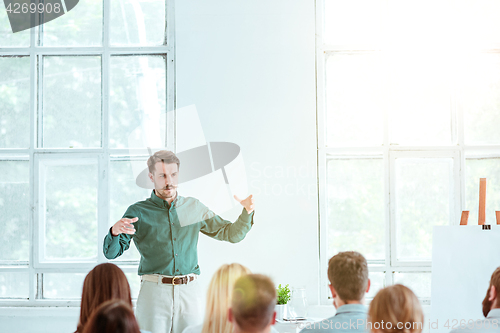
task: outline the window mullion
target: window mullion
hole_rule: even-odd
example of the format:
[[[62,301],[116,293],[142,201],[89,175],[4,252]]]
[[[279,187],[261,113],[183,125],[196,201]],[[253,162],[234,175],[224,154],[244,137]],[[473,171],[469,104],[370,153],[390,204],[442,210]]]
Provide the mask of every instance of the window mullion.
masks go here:
[[[98,200],[97,243],[97,258],[98,262],[107,262],[102,250],[104,238],[107,232],[109,221],[109,168],[110,165],[109,160],[109,94],[110,90],[109,86],[110,78],[109,79],[110,71],[110,6],[110,1],[103,1],[103,52],[101,55],[101,74],[102,90],[101,97],[102,99],[101,143],[104,153],[99,155],[98,194]]]
[[[43,63],[44,57],[41,53],[36,53],[36,63],[38,76],[36,81],[37,83],[37,97],[38,95],[37,104],[37,113],[36,119],[37,131],[36,129],[37,138],[35,148],[43,148]]]
[[[35,220],[36,222],[35,214],[36,210],[34,205],[37,201],[37,195],[35,192],[35,182],[37,179],[35,172],[34,152],[37,142],[37,114],[38,110],[37,87],[38,80],[37,69],[37,56],[34,50],[37,37],[35,28],[30,29],[30,48],[29,52],[30,56],[30,132],[29,159],[30,170],[29,181],[29,189],[30,193],[29,200],[29,204],[30,210],[28,226],[29,238],[29,261],[28,265],[29,297],[28,296],[29,303],[35,302],[37,285],[36,274],[34,267],[35,253],[36,249],[34,245],[35,243],[34,239],[36,235],[34,231],[36,227]]]
[[[174,52],[168,52],[166,56],[166,68],[167,72],[166,79],[166,111],[165,124],[166,128],[164,142],[166,149],[172,151],[176,152],[176,114],[175,107],[176,109],[175,88],[175,56]]]
[[[450,206],[453,210],[453,214],[450,214],[451,218],[450,225],[458,225],[461,217],[462,206],[463,208],[462,202],[465,202],[464,193],[465,183],[462,179],[463,171],[466,163],[462,160],[463,153],[462,151],[462,146],[460,151],[455,151],[453,161],[453,173],[452,177],[453,187],[453,202],[450,202]]]
[[[33,247],[33,261],[32,265],[35,269],[39,267],[41,259],[44,258],[45,240],[45,209],[46,211],[45,202],[45,168],[40,165],[40,157],[37,153],[34,157],[34,174],[37,181],[36,182],[33,191],[35,196],[34,223],[32,249]]]
[[[166,59],[167,62],[166,67],[167,72],[166,79],[166,90],[167,88],[166,97],[167,98],[166,105],[166,130],[165,147],[171,151],[176,151],[176,134],[175,132],[176,128],[175,124],[176,120],[176,77],[175,79],[176,67],[175,52],[172,52],[175,45],[175,23],[174,0],[166,0],[166,9],[165,13],[166,29],[166,44],[169,49]]]
[[[37,288],[36,299],[43,299],[43,273],[37,273],[35,276],[37,283]]]
[[[390,151],[388,146],[386,146],[387,150],[386,157],[387,155],[386,171],[385,169],[386,177],[386,183],[388,190],[388,194],[386,190],[387,202],[387,211],[389,215],[388,217],[387,236],[388,247],[387,251],[388,259],[388,265],[390,265],[390,269],[387,272],[387,274],[391,274],[390,280],[392,281],[392,267],[396,265],[396,216],[395,207],[396,209],[395,178],[395,161],[394,152]],[[388,278],[390,277],[386,276],[386,282],[389,282]]]
[[[319,183],[323,185],[318,187],[318,198],[319,240],[319,262],[318,266],[320,279],[321,284],[319,288],[320,296],[320,304],[326,304],[327,298],[329,291],[327,287],[329,283],[326,270],[325,268],[328,267],[328,216],[328,208],[326,184],[327,180],[326,164],[327,162],[326,155],[318,150],[318,171]]]
[[[458,118],[459,120],[458,111],[458,107],[457,98],[458,94],[457,89],[455,83],[452,83],[451,86],[450,106],[451,118],[451,132],[452,136],[451,140],[452,144],[458,144],[459,142],[459,127]]]
[[[98,194],[97,192],[98,200],[98,211],[97,218],[98,216],[97,227],[97,240],[96,245],[98,246],[97,251],[97,259],[99,263],[108,261],[104,256],[103,251],[102,252],[104,238],[107,233],[109,222],[110,224],[109,217],[109,183],[108,179],[109,171],[109,154],[99,154]]]
[[[323,27],[324,23],[323,16],[324,0],[318,0],[315,2],[316,18],[316,109],[317,157],[317,171],[319,183],[318,190],[318,220],[319,225],[318,229],[319,233],[318,237],[319,241],[318,272],[320,284],[318,288],[319,296],[319,304],[325,305],[330,303],[329,298],[330,292],[327,287],[329,283],[326,268],[328,264],[328,257],[327,259],[328,249],[327,240],[328,220],[327,216],[328,212],[328,206],[326,188],[327,177],[326,173],[327,153],[325,145],[325,133],[326,129],[325,124],[325,83],[324,79],[325,73],[325,54],[322,49]]]
[[[459,216],[461,216],[461,211],[465,209],[466,205],[465,188],[466,181],[465,180],[466,175],[465,170],[466,165],[464,147],[461,145],[459,145],[460,149],[459,154],[459,162],[458,160],[459,165],[458,176],[457,174],[458,179],[460,194],[459,201],[460,199],[459,206]],[[456,224],[459,224],[458,220]]]
[[[465,159],[465,154],[464,147],[465,149],[464,127],[463,106],[463,102],[461,98],[461,88],[455,88],[456,119],[457,125],[457,138],[459,150],[459,168],[457,177],[459,178],[460,202],[460,212],[465,209],[466,205],[465,190],[465,166],[466,168]]]

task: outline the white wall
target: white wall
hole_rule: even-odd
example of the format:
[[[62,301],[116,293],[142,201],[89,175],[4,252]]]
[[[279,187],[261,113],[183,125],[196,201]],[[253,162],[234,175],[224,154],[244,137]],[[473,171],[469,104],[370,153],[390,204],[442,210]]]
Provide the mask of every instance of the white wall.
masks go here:
[[[270,275],[276,283],[307,287],[308,302],[314,304],[318,303],[318,222],[316,168],[315,30],[314,1],[300,0],[218,0],[212,1],[185,0],[176,2],[176,16],[177,108],[195,104],[199,114],[207,141],[227,141],[239,144],[245,161],[250,190],[256,201],[255,225],[244,240],[236,245],[218,241],[202,236],[199,245],[199,257],[202,281],[206,285],[214,271],[223,263],[238,262],[248,266],[252,271]],[[225,215],[229,218],[236,218],[240,209]]]
[[[249,267],[252,271],[270,275],[276,283],[306,287],[309,304],[318,304],[318,222],[316,168],[315,33],[314,0],[184,0],[176,2],[176,58],[177,108],[196,104],[207,141],[226,141],[238,144],[245,160],[250,189],[256,200],[255,225],[244,240],[237,244],[219,242],[201,235],[199,246],[199,258],[202,284],[206,286],[212,274],[222,263],[239,262]],[[75,329],[78,313],[77,309],[32,310],[26,309],[0,310],[1,332],[70,332]],[[224,216],[229,219],[235,219],[240,211],[235,209]]]
[[[34,332],[41,333],[70,333],[75,331],[80,309],[75,307],[63,307],[59,308],[0,308],[0,332],[19,333],[30,333]]]

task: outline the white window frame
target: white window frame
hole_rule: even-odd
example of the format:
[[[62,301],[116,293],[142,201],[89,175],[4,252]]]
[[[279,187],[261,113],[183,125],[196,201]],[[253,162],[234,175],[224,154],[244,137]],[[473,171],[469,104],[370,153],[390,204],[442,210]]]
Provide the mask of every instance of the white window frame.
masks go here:
[[[369,272],[385,272],[385,287],[394,284],[394,272],[432,273],[432,261],[420,261],[416,262],[396,260],[396,229],[394,197],[395,183],[394,170],[394,162],[396,157],[428,158],[453,158],[454,162],[453,181],[454,190],[453,205],[450,209],[450,218],[449,225],[459,225],[461,211],[465,209],[465,168],[466,158],[500,158],[500,145],[464,145],[464,131],[463,112],[459,93],[455,91],[452,96],[451,107],[451,127],[452,143],[447,146],[415,146],[391,145],[389,140],[388,121],[388,113],[384,114],[384,130],[383,145],[376,147],[327,147],[326,140],[325,64],[328,53],[378,52],[376,48],[324,45],[323,40],[324,30],[324,14],[325,0],[316,0],[316,65],[317,109],[317,149],[319,193],[319,282],[320,304],[331,305],[331,296],[328,287],[329,282],[327,272],[329,256],[328,249],[327,160],[333,156],[337,159],[352,158],[372,158],[377,157],[383,159],[384,169],[385,240],[385,260],[368,260]],[[500,53],[497,45],[483,52],[491,52]],[[425,305],[430,304],[430,298],[422,298],[421,302]],[[476,224],[476,221],[469,221],[469,224]]]
[[[0,48],[0,56],[30,56],[30,149],[0,149],[0,160],[29,160],[29,205],[31,212],[28,225],[29,235],[29,262],[0,261],[0,273],[7,272],[29,273],[29,299],[18,299],[0,298],[0,307],[80,306],[80,299],[43,299],[43,273],[86,273],[96,265],[108,261],[102,253],[103,241],[112,223],[109,216],[110,209],[109,166],[111,160],[138,158],[133,149],[115,149],[109,147],[109,95],[110,57],[114,55],[166,55],[166,106],[167,110],[165,148],[175,152],[175,112],[176,100],[175,77],[175,17],[173,0],[165,0],[166,14],[166,45],[158,46],[111,46],[110,41],[110,1],[103,0],[103,45],[98,47],[50,47],[38,46],[42,35],[43,25],[30,29],[30,47]],[[62,159],[80,161],[84,159],[91,159],[98,162],[98,220],[97,237],[97,261],[42,262],[39,251],[44,242],[41,204],[43,200],[43,192],[40,188],[40,161]],[[101,56],[101,148],[75,148],[71,149],[39,148],[38,144],[42,139],[42,124],[39,115],[42,111],[42,85],[43,56],[72,56],[70,55]],[[114,262],[126,273],[137,273],[138,260]],[[141,151],[137,154],[145,154]]]

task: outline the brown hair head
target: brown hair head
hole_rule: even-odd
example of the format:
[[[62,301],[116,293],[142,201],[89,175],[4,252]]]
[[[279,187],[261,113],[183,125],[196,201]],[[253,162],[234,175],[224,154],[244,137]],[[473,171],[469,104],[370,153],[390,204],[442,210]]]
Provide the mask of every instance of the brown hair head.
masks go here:
[[[131,295],[130,288],[126,277],[122,270],[117,266],[111,263],[104,263],[94,267],[87,275],[84,281],[82,293],[80,316],[76,332],[83,332],[85,326],[93,311],[103,303],[109,300],[115,299],[122,300],[131,306],[132,306]]]
[[[250,274],[240,277],[235,284],[231,304],[231,308],[235,321],[240,328],[245,331],[252,331],[261,330],[270,324],[273,316],[276,303],[276,291],[273,282],[266,276],[258,274]]]
[[[415,294],[408,288],[400,284],[397,284],[380,290],[370,304],[368,315],[368,320],[367,327],[371,332],[380,331],[384,333],[419,333],[422,331],[424,318],[422,308]]]
[[[500,267],[498,267],[493,273],[491,277],[489,286],[485,297],[482,303],[482,308],[483,314],[486,318],[490,311],[493,304],[492,303],[489,299],[490,291],[492,286],[494,286],[496,290],[497,294],[497,302],[496,306],[500,305],[498,300],[499,295],[500,291]]]
[[[340,298],[343,302],[352,301],[358,301],[362,299],[368,286],[368,267],[366,259],[360,253],[352,251],[340,252],[334,256],[329,260],[328,273],[328,277],[331,284]]]
[[[165,163],[166,164],[176,163],[178,167],[179,170],[180,166],[180,161],[174,153],[170,151],[164,150],[160,150],[151,155],[147,161],[148,168],[150,173],[154,174],[155,168],[156,163],[161,162]]]
[[[89,320],[82,333],[140,333],[140,330],[131,306],[128,303],[121,300],[111,300],[102,304],[94,311]]]

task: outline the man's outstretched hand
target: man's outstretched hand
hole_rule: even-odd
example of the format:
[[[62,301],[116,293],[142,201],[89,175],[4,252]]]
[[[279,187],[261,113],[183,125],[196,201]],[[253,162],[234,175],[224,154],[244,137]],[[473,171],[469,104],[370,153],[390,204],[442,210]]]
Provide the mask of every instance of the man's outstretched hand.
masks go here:
[[[253,195],[248,196],[247,198],[242,200],[238,196],[234,195],[234,198],[243,206],[244,206],[248,213],[249,214],[253,212],[254,210],[254,204]]]
[[[114,236],[117,236],[122,233],[129,234],[133,234],[135,233],[135,229],[132,223],[134,223],[138,221],[137,217],[131,219],[125,218],[120,219],[119,221],[114,224],[111,230],[111,234]]]

